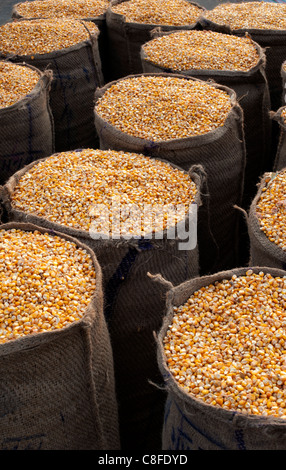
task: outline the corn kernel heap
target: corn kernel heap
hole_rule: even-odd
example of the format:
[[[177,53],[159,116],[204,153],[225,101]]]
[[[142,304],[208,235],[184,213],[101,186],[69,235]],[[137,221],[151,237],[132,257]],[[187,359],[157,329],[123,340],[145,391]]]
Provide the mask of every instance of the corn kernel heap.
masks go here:
[[[52,19],[21,20],[3,24],[0,27],[0,49],[2,54],[16,54],[20,55],[43,54],[48,53],[70,47],[83,41],[90,39],[90,34],[95,34],[98,30],[97,26],[92,22],[84,22],[84,24],[77,20],[61,19]]]
[[[112,208],[114,201],[127,210],[121,214],[121,235],[131,234],[139,236],[148,233],[151,226],[156,227],[151,218],[156,216],[156,210],[164,205],[166,217],[170,207],[170,215],[174,206],[178,207],[175,221],[184,219],[190,205],[194,200],[197,190],[196,185],[191,179],[189,175],[173,167],[167,163],[138,154],[120,152],[86,149],[79,152],[63,152],[38,163],[22,176],[11,197],[11,201],[13,208],[42,217],[50,221],[74,228],[89,231],[96,221],[106,234],[106,218],[112,218]],[[145,221],[141,228],[142,232],[133,233],[135,229],[132,225],[128,226],[128,207],[139,207],[140,214]],[[164,222],[164,230],[171,222],[168,216]],[[145,215],[144,208],[149,205],[151,207]],[[105,212],[98,205],[104,204]],[[99,207],[100,213],[94,210]],[[159,217],[158,222],[161,228],[161,222]]]
[[[184,0],[129,0],[129,1],[114,5],[111,8],[114,13],[125,15],[126,22],[132,22],[144,24],[167,25],[179,26],[182,25],[191,25],[197,22],[202,13],[202,9],[195,5],[191,5],[188,1]]]
[[[35,0],[33,1],[25,1],[16,5],[15,8],[18,14],[25,18],[72,18],[76,19],[93,18],[97,17],[105,13],[109,5],[108,0]]]
[[[255,274],[249,269],[244,276],[233,275],[230,280],[217,281],[207,287],[203,287],[193,293],[184,305],[174,308],[174,318],[164,338],[164,349],[168,366],[176,381],[186,392],[210,405],[247,414],[286,417],[286,321],[285,317],[286,297],[286,278],[275,277],[263,272]]]
[[[204,17],[209,20],[217,24],[229,25],[232,30],[240,29],[250,29],[273,30],[286,30],[286,4],[277,3],[263,2],[227,3],[221,4],[210,10],[204,12]]]
[[[95,291],[96,283],[96,274],[91,257],[87,252],[74,244],[59,237],[41,233],[37,231],[27,232],[17,229],[0,230],[0,344],[26,335],[60,329],[82,318],[87,307]]]
[[[22,99],[31,92],[38,82],[40,77],[38,73],[30,68],[3,61],[0,61],[0,108],[5,108],[14,104],[18,101]]]
[[[256,206],[256,212],[259,219],[260,228],[270,240],[284,250],[286,250],[285,213],[286,215],[286,197],[285,193],[286,179],[286,170],[282,170],[273,178],[270,176],[265,178],[266,187],[264,187],[259,200]]]
[[[259,60],[259,56],[255,45],[251,39],[247,37],[242,38],[232,35],[228,35],[210,31],[200,31],[192,30],[175,32],[171,34],[156,38],[144,44],[143,49],[147,60],[162,67],[177,71],[194,69],[195,70],[216,70],[239,71],[248,71],[257,64]]]
[[[209,132],[223,125],[232,107],[230,97],[226,92],[204,82],[174,77],[149,76],[143,75],[142,76],[123,79],[110,86],[98,101],[95,110],[100,117],[121,131],[135,137],[151,140],[155,142],[184,138]]]

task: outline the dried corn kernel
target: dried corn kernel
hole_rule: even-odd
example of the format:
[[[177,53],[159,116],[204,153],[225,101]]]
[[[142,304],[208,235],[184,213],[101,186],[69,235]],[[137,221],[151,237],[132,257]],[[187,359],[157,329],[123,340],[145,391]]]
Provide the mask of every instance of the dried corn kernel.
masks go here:
[[[154,141],[163,141],[188,137],[207,133],[223,125],[232,107],[230,97],[226,92],[204,82],[168,76],[143,76],[122,79],[108,88],[102,97],[98,99],[95,110],[100,117],[121,131],[133,136]]]
[[[210,10],[204,12],[204,17],[209,20],[217,24],[228,25],[232,30],[241,29],[251,29],[274,30],[286,30],[286,4],[277,3],[263,2],[226,3],[221,4]]]
[[[259,220],[260,227],[270,241],[274,243],[284,250],[286,250],[285,216],[286,212],[286,194],[285,190],[286,184],[286,170],[282,170],[277,174],[269,177],[266,181],[266,186],[264,187],[256,206],[256,213]]]
[[[27,335],[60,329],[82,318],[91,299],[95,292],[96,282],[96,274],[91,257],[84,249],[77,247],[75,243],[66,240],[60,237],[37,231],[30,232],[17,229],[1,230],[0,231],[0,344]]]
[[[196,70],[216,70],[239,71],[247,71],[254,67],[259,62],[259,55],[256,47],[253,41],[247,37],[240,37],[209,31],[186,30],[177,32],[156,38],[148,42],[143,45],[143,50],[145,54],[145,59],[164,68],[170,69],[174,71],[183,71],[191,69]]]
[[[13,208],[23,211],[69,227],[89,231],[96,221],[100,224],[99,215],[92,209],[96,206],[103,204],[106,211],[102,221],[102,227],[106,226],[104,218],[108,216],[112,217],[112,207],[114,207],[114,199],[124,207],[137,207],[143,212],[144,207],[150,207],[150,212],[143,215],[148,218],[148,213],[151,221],[158,207],[179,207],[175,221],[184,218],[190,204],[194,202],[197,189],[189,175],[167,163],[138,154],[120,152],[86,149],[79,152],[63,152],[38,163],[22,176],[11,197],[11,201]],[[149,222],[145,218],[145,228],[142,222],[142,235],[145,235],[144,230]],[[163,221],[163,230],[168,225],[168,219]],[[134,235],[134,227],[130,226],[130,233]],[[126,231],[127,226],[122,224]],[[135,234],[139,236],[141,232]]]
[[[163,343],[169,369],[180,387],[185,391],[208,404],[233,411],[239,411],[246,414],[286,417],[285,407],[286,401],[286,363],[285,334],[286,278],[276,277],[264,272],[254,273],[250,268],[245,275],[238,276],[234,275],[228,280],[217,281],[194,292],[185,304],[174,308],[174,316],[165,336]]]
[[[31,92],[38,82],[40,77],[38,72],[28,67],[15,64],[3,61],[0,61],[0,108],[5,108],[14,104],[26,96]]]
[[[14,8],[17,14],[24,18],[71,18],[76,19],[95,18],[104,14],[109,6],[109,0],[34,0],[32,1],[26,1],[16,4]]]
[[[129,0],[112,6],[111,5],[111,10],[115,13],[124,15],[126,22],[133,22],[145,24],[166,25],[180,26],[181,25],[191,25],[197,22],[202,12],[202,8],[192,4],[185,0]]]
[[[38,54],[43,54],[67,48],[86,40],[90,39],[90,34],[94,34],[98,31],[98,27],[92,22],[81,22],[77,20],[59,19],[54,18],[49,20],[47,19],[26,20],[14,21],[0,25],[0,43],[1,53],[6,55],[11,54],[25,55]]]

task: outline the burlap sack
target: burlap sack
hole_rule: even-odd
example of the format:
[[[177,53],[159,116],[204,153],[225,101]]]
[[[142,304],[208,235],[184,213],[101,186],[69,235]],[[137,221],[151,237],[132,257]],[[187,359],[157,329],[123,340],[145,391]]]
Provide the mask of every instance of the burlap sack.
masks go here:
[[[244,414],[209,405],[187,393],[178,385],[170,371],[167,364],[163,346],[163,341],[173,315],[173,306],[182,305],[196,290],[222,279],[230,279],[233,274],[244,275],[248,268],[245,267],[218,273],[208,276],[193,279],[169,290],[166,303],[166,314],[161,328],[158,334],[157,345],[157,358],[168,396],[166,404],[162,440],[162,450],[169,450],[282,450],[286,448],[285,419]],[[256,273],[262,270],[274,276],[286,276],[286,271],[264,267],[250,267]],[[159,276],[158,281],[163,282]]]
[[[166,72],[177,73],[226,86],[234,90],[237,96],[237,100],[242,108],[244,117],[244,129],[246,149],[246,164],[244,184],[243,205],[247,209],[256,192],[256,185],[265,170],[265,166],[268,161],[271,147],[271,121],[269,116],[270,104],[270,99],[268,83],[265,74],[265,63],[266,61],[264,52],[260,46],[254,43],[259,56],[259,59],[256,65],[246,72],[241,71],[213,70],[185,70],[180,72],[164,68],[157,64],[150,62],[146,57],[143,48],[141,48],[141,60],[144,73],[159,73]],[[158,28],[152,31],[152,38],[160,37],[167,34],[171,34],[172,32],[165,33]]]
[[[113,358],[109,335],[103,312],[102,273],[94,252],[77,240],[65,234],[30,224],[9,223],[0,226],[1,229],[18,228],[25,231],[33,231],[48,232],[52,237],[56,235],[75,243],[86,250],[92,258],[96,272],[97,280],[96,291],[82,319],[63,329],[26,336],[0,345],[0,381],[1,397],[0,446],[1,450],[113,450],[120,449],[117,402],[115,394]]]
[[[286,252],[269,240],[265,233],[260,228],[259,219],[257,216],[256,207],[262,192],[268,183],[266,181],[271,173],[266,173],[261,180],[257,193],[250,207],[247,219],[250,244],[250,259],[249,263],[252,265],[261,266],[267,266],[282,269],[286,269]]]
[[[36,71],[39,75],[39,81],[31,92],[22,99],[8,107],[0,109],[0,184],[4,184],[16,171],[33,161],[51,155],[54,151],[54,126],[53,119],[49,103],[50,90],[52,79],[52,72],[48,71],[43,72],[25,64],[18,65],[29,67]]]
[[[244,182],[244,175],[246,158],[243,125],[243,111],[236,99],[235,92],[225,86],[214,84],[215,87],[222,89],[229,94],[233,107],[224,125],[207,134],[181,139],[175,139],[158,143],[131,136],[118,130],[105,121],[95,112],[95,123],[99,137],[101,149],[108,149],[121,150],[142,153],[151,157],[161,158],[169,161],[184,169],[188,169],[195,164],[203,165],[207,176],[207,187],[199,213],[198,230],[198,240],[200,256],[200,266],[201,274],[215,272],[220,269],[240,265],[238,247],[240,230],[239,225],[241,216],[233,205],[241,205]],[[111,82],[95,92],[95,105],[99,99],[114,82]],[[174,74],[149,74],[144,75],[172,76],[189,80],[196,80],[195,78]]]
[[[111,239],[104,240],[92,238],[89,232],[70,228],[48,221],[41,217],[29,215],[12,208],[10,198],[20,177],[34,165],[31,164],[13,176],[2,189],[2,199],[10,220],[33,223],[62,233],[66,233],[92,248],[102,269],[105,304],[104,310],[110,333],[114,357],[116,388],[119,410],[120,435],[122,448],[135,450],[160,449],[165,399],[165,393],[152,384],[158,382],[160,375],[156,359],[156,346],[153,333],[160,326],[165,306],[165,288],[156,284],[147,276],[148,272],[160,272],[175,285],[199,274],[198,257],[198,245],[193,249],[180,249],[178,239],[169,240],[165,232],[162,239],[139,240]],[[190,175],[196,183],[198,188],[196,204],[200,205],[200,190],[205,178],[204,171],[199,165],[190,169]]]
[[[110,62],[110,81],[132,74],[142,73],[142,66],[140,56],[140,50],[142,45],[150,39],[150,32],[157,26],[153,24],[146,24],[126,22],[124,15],[112,12],[112,6],[127,0],[112,0],[106,14],[106,20],[109,49],[108,53]],[[168,31],[182,29],[193,29],[198,27],[199,21],[189,26],[172,26],[166,25],[162,26],[163,31]],[[193,5],[196,5],[203,13],[204,7],[193,2],[189,2]]]
[[[283,106],[278,109],[278,111],[270,113],[271,118],[278,123],[279,127],[279,139],[277,148],[276,155],[273,165],[273,171],[278,171],[282,169],[286,166],[286,129],[285,118],[281,117],[281,113],[285,110],[285,106]]]
[[[96,148],[98,145],[98,139],[94,125],[93,114],[93,101],[94,93],[97,87],[103,85],[103,80],[100,57],[98,47],[98,34],[92,34],[89,39],[73,46],[65,49],[46,54],[36,54],[32,56],[9,56],[9,59],[14,62],[25,62],[33,65],[42,71],[49,69],[53,71],[53,80],[51,84],[50,99],[51,108],[54,120],[55,132],[55,151],[71,150],[79,148],[90,147]],[[0,46],[0,57],[4,57],[3,52],[1,55],[1,44]]]
[[[98,45],[101,62],[102,71],[105,81],[108,81],[108,64],[109,62],[107,54],[108,50],[107,31],[106,24],[106,13],[103,14],[96,17],[88,18],[80,18],[84,21],[89,21],[94,23],[99,27]],[[17,7],[19,4],[13,6],[11,15],[12,19],[17,19],[15,20],[24,19],[28,19],[19,14]]]
[[[286,56],[286,30],[270,30],[248,29],[232,29],[227,25],[220,25],[213,22],[206,18],[202,15],[199,22],[204,29],[210,29],[214,31],[242,36],[248,33],[254,41],[260,45],[265,50],[266,60],[266,75],[269,87],[271,103],[271,109],[278,109],[281,105],[282,94],[281,71],[281,66]]]

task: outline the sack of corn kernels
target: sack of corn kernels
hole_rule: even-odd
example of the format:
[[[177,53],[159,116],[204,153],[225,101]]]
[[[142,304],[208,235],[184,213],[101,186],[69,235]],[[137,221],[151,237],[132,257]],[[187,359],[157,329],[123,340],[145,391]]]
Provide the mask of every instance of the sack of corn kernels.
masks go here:
[[[279,139],[277,148],[276,155],[273,166],[273,171],[278,171],[283,169],[286,165],[286,106],[282,106],[277,112],[271,112],[271,118],[276,122],[279,127]]]
[[[286,269],[286,256],[285,249],[286,245],[285,238],[285,210],[286,206],[285,187],[286,177],[285,168],[276,173],[265,173],[260,183],[256,196],[251,205],[248,216],[248,229],[250,241],[250,264],[260,266],[265,266],[276,267],[280,269]]]
[[[210,10],[205,10],[200,21],[203,28],[236,35],[243,37],[247,31],[253,40],[265,49],[266,61],[266,74],[269,86],[271,101],[271,109],[277,109],[281,106],[282,92],[281,74],[280,73],[282,63],[285,59],[286,55],[286,5],[282,3],[258,2],[228,3],[221,4]]]
[[[281,69],[282,87],[282,103],[280,104],[285,105],[286,103],[286,59],[282,64]]]
[[[92,250],[77,240],[62,233],[25,223],[9,223],[0,226],[0,255],[1,261],[0,284],[1,299],[0,304],[0,364],[1,386],[0,450],[115,450],[120,448],[117,401],[115,393],[113,360],[109,332],[104,318],[101,268]]]
[[[53,70],[53,79],[50,94],[50,104],[54,119],[55,131],[55,151],[67,150],[99,145],[93,120],[93,100],[95,89],[103,83],[100,58],[98,48],[98,37],[99,31],[95,23],[83,21],[51,18],[53,19],[18,20],[0,26],[0,53],[2,58],[8,58],[14,62],[25,62],[33,65],[41,70],[49,69]]]
[[[142,74],[126,77],[110,83],[97,90],[95,96],[95,123],[100,140],[100,148],[130,151],[168,160],[186,170],[194,164],[199,164],[204,167],[207,177],[207,185],[203,197],[203,203],[199,211],[198,238],[201,274],[218,271],[218,267],[233,267],[239,264],[238,246],[240,215],[233,205],[241,205],[246,157],[243,127],[243,111],[236,99],[235,92],[224,86],[216,84],[209,84],[204,81],[182,75],[161,73],[163,74]]]
[[[102,269],[105,306],[104,310],[110,333],[114,357],[116,388],[119,410],[120,433],[122,448],[142,450],[148,448],[161,449],[161,435],[165,398],[165,393],[157,386],[160,376],[156,360],[156,346],[153,333],[161,324],[165,301],[165,288],[154,284],[147,274],[160,272],[175,285],[198,274],[198,247],[196,241],[196,208],[200,203],[200,193],[204,188],[204,170],[198,166],[191,168],[189,172],[185,172],[169,163],[132,153],[85,149],[81,151],[58,153],[36,164],[32,164],[15,174],[3,188],[2,199],[11,220],[32,222],[50,229],[69,234],[92,248]],[[179,220],[188,226],[179,233]],[[195,209],[190,215],[179,212],[186,209]],[[172,234],[174,222],[177,230]],[[172,207],[179,211],[172,214]]]
[[[284,450],[286,445],[285,424],[285,321],[285,303],[286,273],[282,270],[266,267],[248,268],[240,268],[190,280],[176,287],[171,288],[167,294],[166,313],[157,341],[157,357],[167,394],[162,441],[162,450]]]
[[[265,170],[265,165],[269,158],[270,149],[271,121],[269,117],[270,102],[268,85],[265,73],[265,55],[260,46],[248,37],[239,37],[207,30],[200,31],[196,30],[172,32],[162,32],[159,28],[153,31],[153,39],[144,44],[141,49],[141,59],[144,73],[158,73],[167,72],[178,73],[203,80],[215,82],[228,87],[234,90],[238,101],[243,110],[245,141],[247,154],[244,186],[243,207],[248,207],[256,192],[256,183]]]
[[[106,18],[107,32],[109,44],[110,75],[110,80],[115,80],[130,74],[142,73],[142,66],[140,56],[140,49],[143,44],[150,39],[150,33],[153,28],[160,25],[165,31],[180,29],[192,29],[197,26],[199,18],[204,10],[204,8],[188,0],[112,0],[106,14]]]
[[[102,67],[103,74],[106,81],[108,77],[107,71],[108,63],[107,49],[108,47],[107,39],[106,22],[106,11],[109,4],[109,0],[73,0],[72,2],[69,0],[34,0],[32,1],[26,1],[15,4],[12,9],[12,18],[15,19],[56,18],[65,18],[92,21],[98,26],[99,30],[98,44]]]
[[[1,90],[0,95],[0,184],[4,184],[16,171],[33,161],[51,155],[54,151],[54,134],[53,119],[49,103],[50,90],[52,78],[52,73],[49,71],[42,72],[35,68],[26,64],[14,64],[8,61],[0,61],[0,86]]]

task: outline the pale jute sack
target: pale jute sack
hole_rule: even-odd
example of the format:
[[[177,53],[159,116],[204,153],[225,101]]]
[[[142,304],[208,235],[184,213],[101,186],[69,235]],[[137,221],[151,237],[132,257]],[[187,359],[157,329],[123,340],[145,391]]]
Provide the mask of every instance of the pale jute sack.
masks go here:
[[[92,258],[96,274],[96,291],[82,319],[62,329],[25,336],[0,345],[0,381],[1,397],[0,446],[1,450],[113,450],[120,449],[117,402],[115,392],[113,358],[109,335],[103,312],[102,276],[101,269],[93,252],[86,246],[70,236],[32,224],[12,222],[0,226],[1,230],[14,228],[26,231],[35,231],[61,237],[86,250]]]
[[[173,317],[173,307],[182,305],[191,296],[193,292],[218,280],[229,279],[235,274],[239,276],[244,274],[250,268],[244,267],[217,273],[213,275],[195,278],[188,281],[176,287],[169,287],[166,304],[166,314],[157,339],[157,358],[168,396],[166,403],[162,439],[162,450],[169,450],[280,450],[285,449],[286,443],[286,423],[285,419],[280,418],[249,415],[212,406],[184,391],[175,380],[168,367],[163,346],[163,340]],[[254,273],[262,271],[271,275],[285,277],[286,271],[267,267],[251,267]],[[160,276],[154,279],[163,284],[165,280]]]

